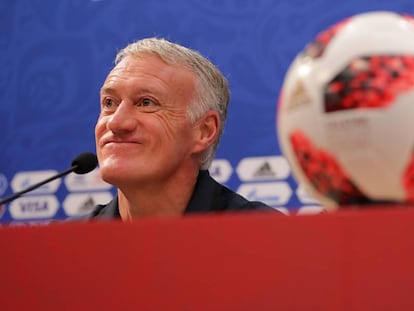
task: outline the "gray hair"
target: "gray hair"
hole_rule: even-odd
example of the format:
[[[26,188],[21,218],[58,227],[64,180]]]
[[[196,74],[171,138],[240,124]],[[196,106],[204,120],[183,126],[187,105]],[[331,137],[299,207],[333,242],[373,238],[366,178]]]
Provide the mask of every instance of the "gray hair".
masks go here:
[[[128,56],[138,56],[147,54],[156,55],[168,64],[181,65],[186,67],[192,71],[196,77],[195,95],[188,107],[187,113],[191,122],[195,122],[199,118],[205,113],[211,110],[217,111],[220,119],[219,126],[219,134],[216,140],[209,148],[205,150],[199,160],[201,169],[208,169],[215,155],[219,142],[224,130],[230,93],[227,79],[222,74],[217,67],[195,50],[190,49],[161,38],[147,38],[131,43],[117,53],[115,60],[116,65],[124,58]]]

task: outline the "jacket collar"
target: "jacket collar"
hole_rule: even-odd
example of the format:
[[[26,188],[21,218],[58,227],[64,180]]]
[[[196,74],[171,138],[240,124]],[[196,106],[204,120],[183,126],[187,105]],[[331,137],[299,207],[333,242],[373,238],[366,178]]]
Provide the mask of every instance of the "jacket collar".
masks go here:
[[[199,173],[194,190],[184,214],[191,213],[206,212],[214,210],[217,205],[215,201],[217,197],[215,193],[218,189],[217,184],[214,180],[209,174],[208,170],[201,170]],[[120,218],[119,207],[118,202],[118,198],[116,195],[113,200],[106,205],[99,209],[95,215],[99,218],[104,219]]]

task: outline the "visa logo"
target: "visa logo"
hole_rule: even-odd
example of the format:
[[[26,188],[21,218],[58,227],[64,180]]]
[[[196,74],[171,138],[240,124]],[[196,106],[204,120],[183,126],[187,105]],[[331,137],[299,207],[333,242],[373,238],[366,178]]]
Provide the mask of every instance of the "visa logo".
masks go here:
[[[22,197],[17,199],[10,204],[9,209],[11,216],[15,219],[30,219],[49,218],[53,217],[56,213],[59,207],[58,201],[56,197],[52,195],[45,196],[32,196]]]
[[[26,203],[20,203],[21,212],[24,213],[30,213],[41,212],[47,210],[48,210],[48,206],[47,202],[30,202]]]

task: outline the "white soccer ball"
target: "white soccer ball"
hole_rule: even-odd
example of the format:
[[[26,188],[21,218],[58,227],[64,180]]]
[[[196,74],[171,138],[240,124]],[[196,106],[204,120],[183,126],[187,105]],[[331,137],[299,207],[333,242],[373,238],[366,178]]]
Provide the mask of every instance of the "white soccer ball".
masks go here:
[[[414,203],[414,20],[411,16],[390,12],[370,12],[350,17],[322,32],[296,56],[288,70],[280,93],[277,116],[277,130],[282,151],[290,163],[295,179],[301,184],[330,211],[342,207],[364,207],[368,204],[397,203]]]

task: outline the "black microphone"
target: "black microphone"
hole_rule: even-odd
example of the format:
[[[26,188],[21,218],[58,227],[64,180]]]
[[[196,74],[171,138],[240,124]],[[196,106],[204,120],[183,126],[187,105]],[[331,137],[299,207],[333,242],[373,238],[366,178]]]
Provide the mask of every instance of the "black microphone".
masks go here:
[[[51,181],[73,172],[77,174],[85,174],[90,172],[95,169],[98,163],[96,155],[93,153],[86,152],[78,155],[71,163],[72,167],[45,180],[31,186],[21,191],[17,192],[10,196],[0,200],[0,205],[7,203],[15,199],[28,192],[38,188],[43,185]]]

